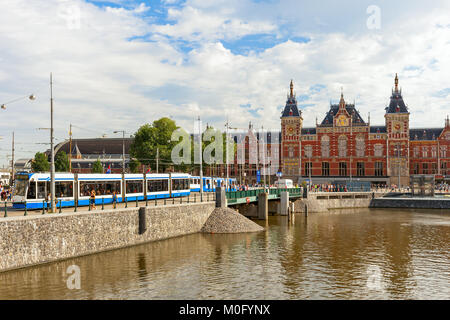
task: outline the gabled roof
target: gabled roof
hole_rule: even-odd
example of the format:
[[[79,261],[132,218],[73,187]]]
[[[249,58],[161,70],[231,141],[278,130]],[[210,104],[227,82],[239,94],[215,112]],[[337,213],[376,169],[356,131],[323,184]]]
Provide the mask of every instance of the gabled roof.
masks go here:
[[[385,133],[387,132],[386,127],[387,126],[371,126],[370,129],[370,133]]]
[[[300,117],[302,112],[298,110],[297,103],[294,92],[293,91],[293,82],[291,79],[290,88],[290,94],[288,94],[288,95],[285,107],[282,113],[282,118],[287,117]]]
[[[440,135],[444,129],[445,128],[422,128],[418,129],[410,129],[410,141],[427,140],[437,140],[437,139]]]
[[[360,125],[364,125],[366,124],[356,109],[354,104],[345,104],[345,110],[346,110],[348,114],[352,116],[352,125],[356,126]],[[327,113],[320,126],[333,126],[333,120],[336,114],[338,113],[339,109],[339,104],[332,104],[331,106],[330,104],[330,109]]]
[[[316,128],[302,128],[302,135],[315,135],[316,133]]]
[[[392,92],[392,93],[389,106],[385,108],[387,114],[388,113],[408,113],[408,109],[403,100],[401,90],[399,90],[398,85],[398,77],[396,73],[395,82],[395,88]]]

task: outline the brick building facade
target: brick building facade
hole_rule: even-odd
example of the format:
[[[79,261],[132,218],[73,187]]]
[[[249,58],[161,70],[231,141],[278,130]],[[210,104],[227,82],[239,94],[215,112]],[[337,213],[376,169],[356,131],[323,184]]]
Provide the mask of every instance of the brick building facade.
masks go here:
[[[343,93],[338,104],[332,104],[323,121],[314,128],[304,128],[302,114],[298,108],[292,81],[284,110],[281,116],[281,167],[284,177],[292,178],[296,182],[310,177],[314,183],[323,183],[341,179],[355,179],[377,183],[409,185],[409,174],[434,174],[437,181],[450,179],[450,121],[447,115],[444,128],[431,128],[409,129],[410,113],[404,101],[398,85],[398,77],[396,76],[389,105],[386,109],[384,126],[371,126],[369,121],[365,122],[353,104],[346,103]]]

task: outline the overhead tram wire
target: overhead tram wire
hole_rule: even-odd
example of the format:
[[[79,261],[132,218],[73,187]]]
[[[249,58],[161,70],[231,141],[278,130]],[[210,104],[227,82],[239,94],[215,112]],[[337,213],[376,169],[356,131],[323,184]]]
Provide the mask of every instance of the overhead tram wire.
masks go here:
[[[100,134],[102,136],[106,136],[106,134],[105,133],[94,129],[83,127],[73,124],[72,123],[72,127],[84,130],[93,132],[97,134]]]

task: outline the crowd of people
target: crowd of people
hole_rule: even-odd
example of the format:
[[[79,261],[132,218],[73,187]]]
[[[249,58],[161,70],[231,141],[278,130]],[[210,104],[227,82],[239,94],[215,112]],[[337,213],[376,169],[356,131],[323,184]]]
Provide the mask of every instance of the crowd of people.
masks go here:
[[[450,184],[446,183],[439,183],[441,184],[436,184],[435,187],[435,191],[439,193],[446,193],[450,192]]]
[[[3,201],[7,201],[5,200],[11,201],[12,195],[11,189],[7,188],[4,186],[0,185],[0,192],[1,200]]]

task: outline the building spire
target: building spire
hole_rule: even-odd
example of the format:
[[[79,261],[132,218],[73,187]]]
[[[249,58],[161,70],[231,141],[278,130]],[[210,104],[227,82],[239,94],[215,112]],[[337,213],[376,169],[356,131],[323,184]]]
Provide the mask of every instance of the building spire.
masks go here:
[[[290,87],[290,97],[293,98],[294,97],[293,90],[294,84],[293,86],[293,81],[291,78]]]
[[[339,108],[342,109],[340,108],[345,108],[345,102],[343,94],[343,87],[341,87],[341,96],[339,104]]]
[[[398,93],[398,82],[399,82],[397,73],[396,72],[395,81],[395,92]]]
[[[450,128],[450,119],[448,115],[447,116],[445,123],[445,128],[448,129]]]

